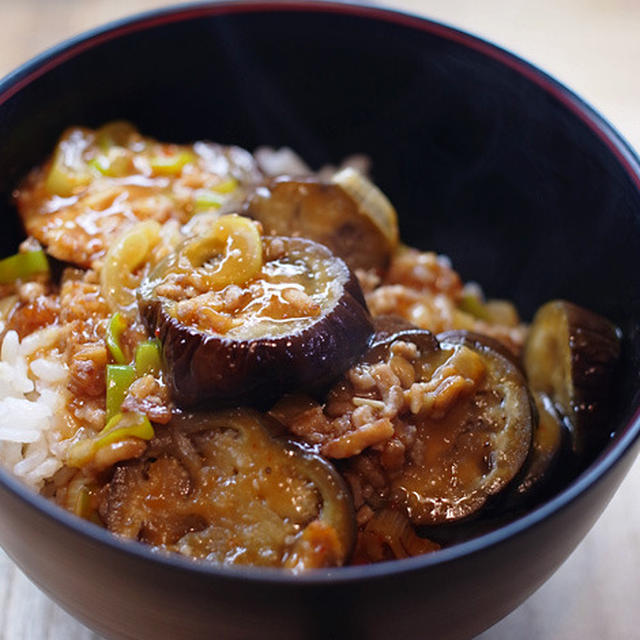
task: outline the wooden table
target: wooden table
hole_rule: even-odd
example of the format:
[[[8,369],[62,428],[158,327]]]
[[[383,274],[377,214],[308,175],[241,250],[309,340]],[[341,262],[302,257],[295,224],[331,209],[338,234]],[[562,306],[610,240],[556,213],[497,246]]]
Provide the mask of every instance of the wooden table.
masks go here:
[[[534,62],[570,86],[604,114],[636,148],[640,148],[640,3],[636,0],[474,0],[387,0],[387,5],[427,15],[486,37]],[[638,461],[594,529],[559,571],[532,597],[502,622],[480,636],[480,640],[640,640],[640,465]],[[139,0],[0,0],[0,77],[36,53],[73,34],[121,16],[172,3]],[[0,550],[0,640],[100,640],[74,620],[36,589]]]

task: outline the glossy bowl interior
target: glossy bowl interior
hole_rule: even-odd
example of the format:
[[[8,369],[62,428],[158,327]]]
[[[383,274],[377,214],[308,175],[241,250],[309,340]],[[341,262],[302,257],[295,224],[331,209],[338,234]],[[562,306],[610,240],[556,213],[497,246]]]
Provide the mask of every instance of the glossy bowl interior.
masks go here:
[[[526,318],[545,300],[563,296],[612,318],[625,331],[624,358],[616,388],[611,442],[601,456],[572,484],[548,503],[498,531],[428,556],[374,566],[315,572],[301,577],[250,569],[224,570],[156,554],[139,545],[122,543],[103,531],[54,507],[0,471],[0,544],[39,586],[79,619],[109,638],[249,638],[403,637],[466,638],[487,628],[519,604],[559,566],[599,516],[638,452],[640,273],[640,168],[636,157],[610,126],[569,91],[530,65],[480,40],[427,20],[370,7],[310,2],[220,3],[158,12],[118,23],[70,42],[38,58],[0,82],[0,212],[4,224],[0,252],[12,253],[22,234],[9,198],[18,180],[50,151],[62,129],[71,124],[96,125],[113,118],[126,118],[159,139],[182,141],[205,138],[252,148],[265,144],[294,147],[314,167],[360,151],[372,157],[374,178],[399,210],[402,235],[409,244],[448,254],[464,279],[481,281],[489,295],[514,299]]]

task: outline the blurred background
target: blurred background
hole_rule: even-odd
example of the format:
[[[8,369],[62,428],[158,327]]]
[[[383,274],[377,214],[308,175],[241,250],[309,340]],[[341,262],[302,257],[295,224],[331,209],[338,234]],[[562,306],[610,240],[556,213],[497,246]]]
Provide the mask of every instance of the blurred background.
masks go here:
[[[605,116],[637,150],[640,145],[640,0],[443,0],[387,0],[381,5],[421,14],[489,39],[534,63],[570,87]],[[483,640],[620,640],[640,638],[640,611],[637,606],[640,587],[640,465],[638,461],[598,524],[556,575],[514,613],[479,638]],[[187,3],[152,0],[0,0],[0,78],[39,52],[71,36],[114,19],[160,7]],[[0,640],[100,640],[39,593],[0,550]]]

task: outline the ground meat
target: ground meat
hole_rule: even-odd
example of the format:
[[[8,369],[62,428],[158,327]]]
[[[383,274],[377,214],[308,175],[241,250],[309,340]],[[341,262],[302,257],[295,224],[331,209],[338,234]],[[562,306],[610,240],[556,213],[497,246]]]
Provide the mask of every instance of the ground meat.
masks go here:
[[[106,388],[105,384],[108,355],[105,340],[106,328],[111,312],[105,301],[94,271],[66,273],[63,279],[60,292],[60,321],[67,334],[65,353],[71,376],[68,386],[73,395],[70,401],[70,408],[80,425],[86,425],[98,430],[104,426],[104,412]]]
[[[361,452],[368,447],[388,440],[394,434],[394,426],[388,418],[383,418],[370,421],[345,434],[335,437],[324,444],[321,449],[323,455],[333,458],[346,458]]]
[[[88,272],[81,280],[68,279],[63,282],[60,293],[61,319],[64,324],[80,320],[87,325],[83,327],[85,335],[91,334],[104,336],[105,326],[98,321],[109,318],[111,311],[104,298],[99,284],[91,281],[94,277],[94,272]]]
[[[103,342],[97,342],[70,346],[70,374],[69,389],[76,394],[103,398],[106,392],[105,375],[107,360],[107,350]]]
[[[462,290],[462,282],[459,276],[452,268],[449,260],[432,252],[424,252],[414,249],[404,248],[395,254],[384,280],[384,284],[400,284],[422,292],[429,292],[433,294],[443,293],[455,301],[459,296]]]
[[[363,269],[356,269],[355,274],[362,290],[365,294],[369,293],[381,284],[381,277],[376,269],[371,269],[367,270]]]
[[[437,333],[457,327],[455,321],[456,309],[455,302],[445,295],[419,291],[402,285],[383,285],[366,296],[367,305],[373,316],[393,314],[399,315],[418,327]]]
[[[476,388],[484,373],[484,366],[480,358],[468,348],[455,349],[426,379],[418,370],[422,353],[415,343],[396,339],[386,348],[386,356],[380,360],[366,358],[346,372],[342,380],[330,391],[324,407],[306,396],[288,396],[275,405],[270,413],[297,436],[319,447],[322,454],[332,458],[341,459],[356,456],[369,447],[379,450],[383,466],[390,469],[402,467],[407,447],[413,443],[410,434],[415,431],[412,421],[416,415],[438,418],[446,414],[460,396],[468,394]]]
[[[43,293],[39,292],[34,295],[27,296],[23,293],[20,300],[14,307],[9,314],[6,326],[6,330],[15,330],[21,339],[37,330],[56,323],[59,317],[60,307],[57,296],[53,295],[46,295]]]
[[[526,335],[526,327],[519,323],[518,318],[507,317],[504,313],[490,321],[477,318],[463,311],[459,307],[465,289],[459,276],[451,267],[448,259],[431,252],[424,252],[403,247],[393,258],[388,271],[381,284],[374,273],[362,271],[357,274],[364,291],[368,307],[373,316],[392,315],[403,318],[414,326],[437,333],[457,329],[464,329],[490,336],[502,342],[516,355],[520,354]]]
[[[36,281],[29,281],[18,286],[17,291],[20,302],[27,303],[32,303],[47,293],[47,287],[44,283]]]
[[[53,284],[44,281],[34,280],[13,285],[17,296],[14,303],[7,310],[7,317],[6,330],[16,330],[21,339],[39,329],[55,324],[58,320],[60,312],[60,303]]]
[[[171,418],[172,414],[168,390],[162,381],[149,374],[139,378],[130,386],[122,406],[122,411],[137,412],[147,415],[150,421],[162,424],[168,423]]]
[[[493,337],[503,343],[516,355],[520,354],[526,335],[525,325],[509,326],[486,322],[461,311],[453,298],[441,293],[435,294],[429,291],[422,291],[399,284],[393,285],[383,285],[366,295],[366,302],[373,316],[394,314],[405,319],[413,325],[437,333],[457,329],[465,329]]]

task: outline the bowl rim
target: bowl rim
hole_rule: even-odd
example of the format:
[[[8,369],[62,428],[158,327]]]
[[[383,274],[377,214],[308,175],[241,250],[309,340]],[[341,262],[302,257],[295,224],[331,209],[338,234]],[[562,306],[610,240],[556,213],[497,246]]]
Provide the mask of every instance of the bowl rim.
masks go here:
[[[439,21],[409,12],[361,2],[354,3],[347,0],[215,0],[160,8],[117,19],[68,39],[31,58],[0,80],[0,107],[21,90],[54,68],[92,48],[125,35],[160,26],[199,18],[246,13],[272,12],[319,13],[350,16],[365,20],[386,22],[425,32],[471,49],[504,65],[520,74],[557,100],[594,133],[616,158],[640,193],[640,159],[618,131],[597,111],[560,82],[533,64],[489,41]],[[629,453],[640,436],[640,405],[617,435],[579,477],[559,493],[541,505],[506,525],[486,534],[425,555],[368,565],[320,569],[296,575],[282,570],[257,567],[228,567],[191,560],[175,554],[160,553],[141,543],[123,540],[98,526],[70,513],[41,496],[0,467],[0,484],[16,497],[73,533],[106,545],[114,551],[135,557],[137,561],[163,565],[176,571],[235,582],[249,580],[256,584],[276,583],[291,584],[297,587],[375,580],[416,572],[471,556],[521,534],[548,519],[581,496],[608,474],[619,461]]]

